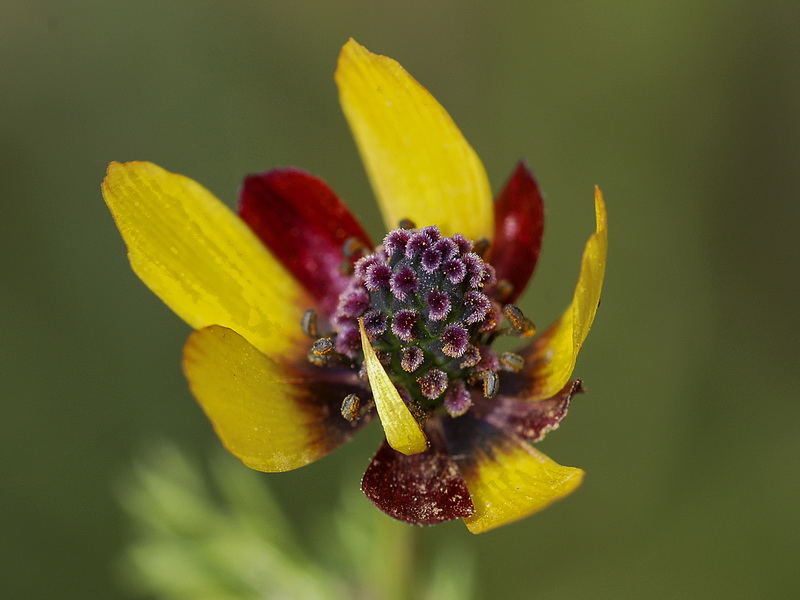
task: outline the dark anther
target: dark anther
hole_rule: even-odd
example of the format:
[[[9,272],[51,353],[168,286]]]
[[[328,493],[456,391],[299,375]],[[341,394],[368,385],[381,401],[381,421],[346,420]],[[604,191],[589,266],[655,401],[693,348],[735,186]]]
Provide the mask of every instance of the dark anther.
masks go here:
[[[392,357],[392,353],[388,351],[377,349],[375,349],[376,356],[381,364],[385,367],[389,367],[391,365]]]
[[[411,220],[407,218],[405,218],[400,220],[398,224],[399,228],[408,230],[415,229],[416,229],[416,224]]]
[[[358,238],[350,237],[343,243],[342,252],[346,258],[352,258],[360,254],[366,253],[368,249]]]
[[[311,309],[305,311],[301,321],[302,332],[309,337],[314,338],[318,338],[317,320],[317,316],[315,311]]]
[[[473,247],[473,251],[480,256],[483,257],[488,249],[490,245],[489,240],[485,238],[481,238],[474,243]]]
[[[356,395],[351,393],[344,398],[341,407],[341,415],[347,420],[352,422],[358,419],[360,415],[360,398]]]
[[[415,399],[411,398],[406,403],[407,406],[412,415],[415,419],[421,426],[425,424],[430,416],[430,411],[427,411],[421,407],[419,403]]]
[[[483,393],[486,398],[491,398],[495,396],[499,388],[499,375],[494,371],[488,370],[490,371],[481,371],[480,376],[483,381]]]
[[[328,365],[330,356],[315,354],[313,350],[309,350],[307,354],[307,360],[313,365],[319,367],[324,367]]]
[[[326,342],[327,338],[322,338],[316,342],[308,352],[307,357],[308,362],[313,365],[319,367],[353,368],[354,364],[352,359],[345,355],[331,350],[332,349],[325,350]]]
[[[335,346],[335,342],[330,338],[320,338],[314,342],[311,348],[311,352],[316,356],[320,356],[328,354]]]
[[[507,370],[515,372],[521,371],[524,366],[524,358],[518,354],[511,352],[504,352],[499,356],[499,360],[502,366]]]
[[[522,312],[519,307],[513,304],[508,304],[503,307],[504,314],[508,319],[512,326],[514,333],[520,336],[520,337],[529,338],[534,336],[536,332],[535,326]]]
[[[348,276],[352,276],[354,272],[354,268],[352,263],[349,258],[344,258],[342,262],[340,263],[339,268],[339,272],[343,275]]]
[[[511,295],[513,292],[513,284],[509,281],[505,279],[502,279],[497,282],[495,289],[496,299],[502,302],[511,297]]]
[[[462,369],[476,366],[480,361],[482,357],[480,352],[478,348],[470,344],[463,355],[463,359],[459,365]]]

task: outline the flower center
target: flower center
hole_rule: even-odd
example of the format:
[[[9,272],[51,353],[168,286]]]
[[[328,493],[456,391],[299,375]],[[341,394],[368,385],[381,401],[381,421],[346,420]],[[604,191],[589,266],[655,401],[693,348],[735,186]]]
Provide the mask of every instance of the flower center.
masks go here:
[[[319,365],[350,365],[363,373],[363,357],[359,327],[360,319],[378,357],[412,413],[423,423],[433,411],[443,409],[454,417],[464,414],[472,404],[472,392],[477,387],[486,398],[494,396],[499,386],[498,370],[518,371],[523,365],[523,358],[513,353],[497,354],[490,346],[500,333],[511,333],[530,338],[535,329],[514,304],[502,307],[499,301],[507,287],[507,282],[497,282],[494,270],[480,255],[487,244],[474,244],[459,234],[445,238],[435,226],[416,229],[407,222],[408,227],[396,229],[387,234],[381,247],[356,262],[350,282],[340,297],[332,322],[335,334],[317,339],[309,354],[309,361]],[[358,400],[348,397],[341,408],[347,419],[358,418]],[[315,336],[305,323],[306,332]]]

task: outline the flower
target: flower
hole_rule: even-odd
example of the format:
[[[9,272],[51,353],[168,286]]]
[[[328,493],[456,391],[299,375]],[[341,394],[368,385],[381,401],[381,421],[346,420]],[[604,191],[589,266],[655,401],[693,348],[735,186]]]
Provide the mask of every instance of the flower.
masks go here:
[[[315,461],[339,446],[377,415],[387,437],[364,474],[362,490],[377,507],[393,517],[415,524],[433,524],[462,517],[470,532],[479,533],[530,515],[572,492],[582,482],[583,470],[561,466],[531,446],[560,423],[581,383],[570,379],[580,349],[596,314],[604,274],[607,240],[605,204],[595,188],[596,231],[587,242],[572,303],[555,323],[515,352],[496,353],[491,344],[501,334],[532,339],[536,328],[515,304],[535,269],[542,239],[543,209],[539,187],[527,167],[520,162],[494,203],[482,164],[442,106],[394,60],[371,53],[351,39],[341,50],[336,76],[342,105],[390,231],[377,248],[345,206],[322,180],[292,167],[248,176],[241,190],[238,217],[198,183],[147,162],[111,163],[103,187],[104,197],[128,247],[131,266],[144,283],[193,328],[184,350],[184,370],[193,392],[226,448],[250,468],[270,472],[287,471]]]

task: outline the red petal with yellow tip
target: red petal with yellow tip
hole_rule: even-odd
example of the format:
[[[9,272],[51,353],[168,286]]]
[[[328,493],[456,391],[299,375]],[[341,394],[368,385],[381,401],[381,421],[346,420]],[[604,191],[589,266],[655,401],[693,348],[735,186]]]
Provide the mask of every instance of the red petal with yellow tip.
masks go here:
[[[250,468],[267,472],[281,472],[301,467],[322,457],[349,439],[358,426],[369,419],[361,419],[356,425],[344,419],[339,411],[342,400],[352,392],[363,398],[370,396],[362,387],[344,382],[317,380],[271,360],[234,331],[220,326],[212,326],[193,332],[184,348],[184,370],[193,393],[208,417],[226,448]]]
[[[334,312],[338,297],[347,284],[347,277],[339,270],[344,260],[343,245],[351,238],[371,252],[372,244],[367,234],[345,205],[321,179],[296,168],[284,168],[246,177],[240,192],[239,214],[242,218],[273,253],[292,273],[317,301],[326,316]]]
[[[542,196],[538,184],[524,161],[520,161],[494,203],[495,229],[487,260],[495,267],[497,278],[509,281],[513,286],[511,296],[504,301],[513,303],[522,293],[535,269],[541,249],[544,221],[544,212]]]
[[[431,447],[425,452],[407,456],[396,451],[385,441],[373,459],[362,480],[362,490],[372,503],[385,513],[399,520],[418,525],[431,525],[471,515],[474,511],[467,488],[459,473],[455,463],[444,447],[438,434],[428,431]]]
[[[582,481],[584,472],[580,469],[559,465],[518,437],[506,433],[486,421],[467,414],[462,417],[445,421],[445,437],[448,448],[455,460],[469,491],[475,510],[474,514],[464,519],[465,524],[472,533],[481,533],[526,517],[539,511],[574,491]]]
[[[556,396],[549,399],[536,402],[526,400],[524,395],[517,397],[508,397],[500,394],[489,402],[483,402],[479,410],[486,404],[489,408],[484,417],[488,422],[502,430],[514,434],[520,438],[534,442],[542,440],[546,434],[558,427],[560,423],[566,416],[573,396],[583,391],[580,379],[567,384]],[[511,375],[519,375],[504,373],[501,379],[501,394],[506,393]]]

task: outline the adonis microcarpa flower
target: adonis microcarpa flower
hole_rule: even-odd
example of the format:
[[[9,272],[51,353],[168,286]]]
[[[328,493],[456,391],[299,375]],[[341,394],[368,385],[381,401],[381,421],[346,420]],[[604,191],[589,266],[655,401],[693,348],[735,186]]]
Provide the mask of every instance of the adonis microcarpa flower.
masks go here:
[[[607,246],[606,214],[602,194],[595,188],[596,231],[587,242],[573,299],[561,317],[541,334],[516,304],[535,268],[542,242],[543,208],[539,187],[526,165],[520,162],[494,201],[482,163],[440,104],[394,60],[371,53],[351,39],[341,50],[336,76],[342,107],[355,138],[389,231],[377,246],[325,182],[297,168],[280,168],[247,177],[241,189],[238,216],[198,183],[147,162],[111,163],[102,192],[129,250],[130,264],[145,284],[193,328],[184,350],[184,369],[192,391],[226,448],[250,468],[268,472],[292,470],[323,457],[376,417],[386,436],[362,479],[363,492],[381,511],[409,523],[432,524],[459,518],[476,534],[530,515],[572,492],[583,480],[583,470],[559,465],[530,445],[558,426],[582,383],[572,377],[575,361],[595,316],[603,281]],[[498,352],[492,344],[504,334],[521,338],[516,352]]]

